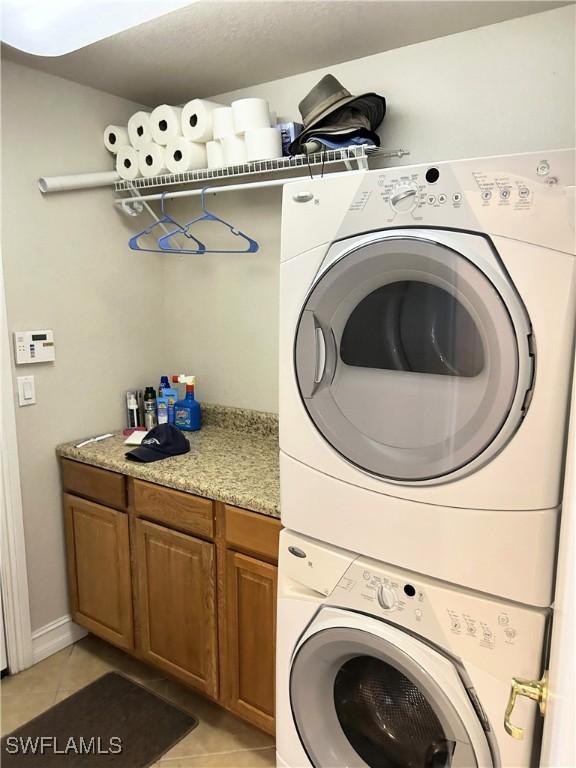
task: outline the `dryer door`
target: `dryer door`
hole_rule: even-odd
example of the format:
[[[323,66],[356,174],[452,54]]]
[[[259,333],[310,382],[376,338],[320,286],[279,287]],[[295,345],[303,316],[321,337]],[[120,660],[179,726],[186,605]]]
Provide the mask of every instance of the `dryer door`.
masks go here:
[[[290,680],[290,698],[296,729],[306,753],[314,766],[337,768],[366,767],[379,768],[488,768],[499,764],[492,754],[486,734],[489,727],[484,715],[472,705],[473,690],[468,693],[453,663],[436,651],[401,630],[373,618],[325,608],[319,615],[336,616],[336,620],[321,621],[306,633],[293,658]]]
[[[477,236],[451,233],[463,251],[426,238],[376,233],[349,247],[318,279],[308,297],[298,324],[295,343],[295,369],[300,392],[308,413],[323,437],[345,458],[363,470],[400,483],[435,482],[468,472],[503,448],[520,423],[532,373],[528,339],[531,330],[526,313],[511,284],[492,267],[490,276],[463,252],[466,241],[479,243],[493,256],[487,241]]]

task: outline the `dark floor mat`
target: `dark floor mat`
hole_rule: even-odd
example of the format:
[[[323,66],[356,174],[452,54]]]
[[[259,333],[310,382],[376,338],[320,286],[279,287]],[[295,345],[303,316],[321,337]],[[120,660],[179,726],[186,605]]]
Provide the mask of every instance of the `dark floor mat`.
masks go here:
[[[198,722],[195,718],[120,674],[112,671],[51,708],[1,740],[1,768],[105,768],[110,765],[116,768],[147,768],[196,726]]]

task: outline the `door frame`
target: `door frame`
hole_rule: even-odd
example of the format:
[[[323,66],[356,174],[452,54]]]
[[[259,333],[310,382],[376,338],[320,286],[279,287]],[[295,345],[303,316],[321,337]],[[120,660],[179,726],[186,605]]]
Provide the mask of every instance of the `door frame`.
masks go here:
[[[0,558],[1,587],[8,668],[13,675],[33,664],[32,637],[22,501],[14,400],[13,396],[11,359],[8,329],[4,277],[2,263],[0,259],[0,370],[1,374],[0,397],[0,521],[1,525]]]

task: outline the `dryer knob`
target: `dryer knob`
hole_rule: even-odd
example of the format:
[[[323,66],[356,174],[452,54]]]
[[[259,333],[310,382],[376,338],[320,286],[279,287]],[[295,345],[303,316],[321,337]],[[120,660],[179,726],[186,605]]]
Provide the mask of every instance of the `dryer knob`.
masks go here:
[[[384,585],[380,585],[378,589],[377,595],[378,601],[381,607],[386,610],[390,610],[394,608],[396,604],[396,596],[393,590],[389,587]]]
[[[408,213],[416,207],[418,203],[418,188],[411,186],[401,186],[394,191],[390,199],[390,204],[393,209],[398,212]]]

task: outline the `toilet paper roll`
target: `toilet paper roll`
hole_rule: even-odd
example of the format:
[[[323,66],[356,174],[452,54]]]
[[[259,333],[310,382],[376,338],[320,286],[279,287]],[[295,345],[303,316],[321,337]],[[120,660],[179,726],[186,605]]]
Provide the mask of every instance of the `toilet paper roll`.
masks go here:
[[[132,180],[140,176],[139,161],[139,154],[138,150],[131,146],[125,146],[120,148],[116,156],[116,170],[121,178],[127,180]]]
[[[127,127],[113,125],[109,125],[105,128],[103,136],[106,149],[116,155],[121,147],[130,145]]]
[[[236,136],[227,136],[222,141],[224,149],[224,158],[226,166],[237,165],[244,165],[247,161],[246,144],[243,137],[235,135]]]
[[[152,112],[150,118],[150,127],[153,141],[158,144],[165,145],[171,140],[182,135],[181,120],[182,108],[164,104],[155,108]]]
[[[206,143],[207,157],[207,168],[220,168],[225,166],[224,148],[220,140],[213,140]]]
[[[247,98],[232,102],[231,106],[233,113],[234,125],[236,134],[242,134],[248,131],[271,126],[271,122],[268,103],[265,99],[257,98]]]
[[[179,137],[169,142],[165,150],[165,162],[168,169],[171,173],[176,173],[194,170],[205,169],[207,166],[207,153],[205,144],[187,141],[184,137]]]
[[[280,130],[272,127],[266,127],[245,132],[246,151],[248,161],[252,161],[278,158],[282,156],[282,138]]]
[[[138,111],[129,119],[127,128],[130,142],[132,146],[138,149],[148,142],[152,140],[152,136],[150,126],[150,113],[142,111]]]
[[[200,99],[195,99],[186,103],[183,108],[181,117],[182,123],[181,127],[183,136],[190,141],[205,143],[213,139],[213,123],[212,114],[214,110],[222,107],[223,105],[219,103]]]
[[[153,142],[148,142],[138,151],[139,157],[139,165],[140,173],[145,177],[151,177],[163,174],[168,173],[165,160],[165,147]]]
[[[231,107],[222,107],[212,111],[213,127],[213,139],[223,139],[226,137],[235,135],[233,113]]]

